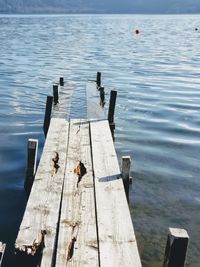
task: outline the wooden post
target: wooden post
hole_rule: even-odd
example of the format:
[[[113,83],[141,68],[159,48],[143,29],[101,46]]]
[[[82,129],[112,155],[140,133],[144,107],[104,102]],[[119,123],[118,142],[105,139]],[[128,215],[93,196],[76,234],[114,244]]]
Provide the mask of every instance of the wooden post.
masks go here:
[[[130,156],[123,156],[122,159],[122,173],[121,173],[123,181],[125,193],[126,193],[127,202],[129,203],[129,192],[130,176],[130,172],[131,160]]]
[[[111,90],[110,95],[109,109],[108,114],[108,119],[110,127],[112,134],[113,136],[115,127],[114,119],[115,105],[116,103],[117,91],[113,90]]]
[[[96,81],[98,87],[102,86],[101,85],[101,72],[97,72],[97,76]]]
[[[171,228],[169,228],[169,230],[165,252],[164,262],[163,267],[184,267],[185,263],[187,249],[189,238],[187,231],[183,229]]]
[[[29,196],[31,190],[35,175],[36,171],[37,156],[38,148],[38,140],[36,139],[30,139],[28,140],[27,149],[27,164],[26,177],[25,181],[24,186],[27,196]]]
[[[58,104],[59,100],[58,102],[59,99],[58,90],[58,85],[53,85],[53,93],[54,105]]]
[[[6,246],[6,244],[1,242],[0,243],[0,267],[2,266],[3,259]]]
[[[60,83],[59,81],[60,85],[60,86],[64,86],[64,77],[60,77]]]
[[[105,96],[104,87],[99,87],[100,95],[100,104],[103,108],[105,104]]]
[[[46,105],[45,115],[44,120],[43,128],[45,137],[47,136],[48,131],[51,118],[52,105],[53,101],[53,97],[51,96],[47,96]]]

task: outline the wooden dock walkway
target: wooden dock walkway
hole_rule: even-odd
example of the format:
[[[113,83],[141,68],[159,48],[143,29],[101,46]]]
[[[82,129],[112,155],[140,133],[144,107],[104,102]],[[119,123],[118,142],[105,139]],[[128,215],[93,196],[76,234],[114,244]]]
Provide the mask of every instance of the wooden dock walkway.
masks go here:
[[[28,139],[28,155],[26,177],[24,186],[28,197],[28,201],[15,244],[15,263],[13,267],[118,267],[142,267],[128,205],[128,196],[130,177],[130,165],[131,161],[129,156],[122,157],[122,170],[120,170],[113,142],[115,125],[114,114],[117,91],[111,90],[110,94],[109,109],[107,100],[108,96],[101,84],[101,75],[97,72],[97,80],[88,82],[86,87],[87,109],[86,119],[70,119],[70,103],[71,93],[69,93],[62,77],[60,83],[53,86],[53,96],[47,96],[44,124],[44,132],[46,139],[39,165],[36,169],[38,140]],[[169,228],[163,267],[184,267],[185,263],[189,237],[185,229]],[[0,267],[2,265],[6,244],[0,241]]]
[[[47,96],[44,124],[44,132],[46,139],[38,168],[37,161],[38,139],[28,139],[27,168],[24,186],[28,199],[26,208],[15,244],[14,255],[14,267],[124,267],[142,267],[128,205],[129,199],[130,168],[131,160],[129,156],[122,157],[122,169],[120,170],[113,142],[115,125],[114,118],[115,105],[117,92],[111,89],[109,104],[107,100],[108,94],[101,85],[101,73],[97,73],[97,81],[89,81],[86,87],[87,115],[85,119],[70,119],[70,105],[71,93],[61,76],[59,84],[53,85],[53,96]],[[164,258],[163,267],[184,267],[185,265],[189,236],[185,229],[169,227],[167,241]],[[6,249],[6,244],[0,241],[0,266],[5,267]]]
[[[45,127],[46,139],[39,165],[36,172],[24,215],[15,244],[16,266],[43,267],[85,266],[110,267],[122,266],[127,267],[140,267],[141,265],[138,249],[122,179],[110,129],[109,121],[106,117],[102,102],[104,102],[104,92],[97,90],[96,82],[88,82],[87,87],[88,114],[87,119],[70,120],[62,103],[69,101],[67,97],[63,100],[58,99],[57,90],[67,90],[63,85],[54,89],[54,98],[50,99],[54,104],[53,112],[46,110],[46,117],[51,118]],[[34,140],[30,139],[28,149],[34,148]]]

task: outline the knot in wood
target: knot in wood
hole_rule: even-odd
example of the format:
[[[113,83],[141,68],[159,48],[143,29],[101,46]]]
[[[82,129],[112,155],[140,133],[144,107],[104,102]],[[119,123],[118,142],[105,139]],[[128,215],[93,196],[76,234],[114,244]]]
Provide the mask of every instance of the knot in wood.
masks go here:
[[[74,168],[74,173],[76,173],[80,179],[81,178],[87,173],[87,171],[84,165],[80,160],[79,163],[75,169]]]
[[[59,155],[56,151],[55,154],[55,156],[56,157],[52,158],[52,160],[54,164],[55,173],[57,173],[57,172],[59,168],[60,167],[58,163],[59,159]]]
[[[82,178],[87,172],[87,171],[84,165],[80,160],[79,163],[75,169],[74,170],[74,174],[75,172],[78,176],[77,186],[78,188],[78,185],[80,182]]]

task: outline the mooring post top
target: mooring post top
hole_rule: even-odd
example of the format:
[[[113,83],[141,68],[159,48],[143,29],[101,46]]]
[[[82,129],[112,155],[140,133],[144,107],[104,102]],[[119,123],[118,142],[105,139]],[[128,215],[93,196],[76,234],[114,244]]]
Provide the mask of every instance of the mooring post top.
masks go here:
[[[114,98],[116,99],[117,95],[117,90],[113,89],[110,91],[110,95]]]
[[[48,95],[47,98],[47,100],[52,101],[53,100],[53,96],[52,95]]]
[[[122,178],[125,179],[129,179],[130,177],[130,173],[131,161],[131,157],[129,156],[122,156],[122,168],[121,166],[122,170]]]
[[[6,244],[0,241],[0,253],[2,253],[5,248]]]
[[[185,238],[189,239],[189,236],[186,230],[185,229],[175,228],[169,228],[169,233],[172,237],[177,238]]]
[[[97,76],[96,81],[98,87],[101,86],[101,72],[97,72]]]
[[[35,149],[36,148],[38,144],[38,140],[36,139],[28,139],[28,148],[31,149]]]
[[[129,161],[127,160],[131,161],[131,157],[129,156],[122,156],[122,160],[126,160]]]
[[[59,82],[60,86],[64,86],[64,77],[60,77],[60,78]]]
[[[97,77],[100,77],[101,76],[101,72],[97,72]]]
[[[130,173],[131,159],[131,157],[129,156],[122,156],[122,173]]]
[[[110,100],[109,104],[108,117],[109,124],[114,123],[114,116],[116,101],[117,95],[117,91],[115,90],[111,90],[110,93]]]
[[[56,83],[54,86],[53,84],[53,97],[55,106],[57,103],[58,105],[59,99],[58,101],[59,97],[58,86]]]

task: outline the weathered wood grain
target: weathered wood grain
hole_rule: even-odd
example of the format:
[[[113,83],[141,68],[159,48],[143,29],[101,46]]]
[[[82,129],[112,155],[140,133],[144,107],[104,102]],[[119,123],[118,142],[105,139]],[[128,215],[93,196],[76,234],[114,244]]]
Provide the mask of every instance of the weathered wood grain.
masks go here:
[[[71,101],[71,97],[73,90],[66,82],[64,86],[62,86],[58,85],[58,91],[59,97],[58,101],[56,105],[54,105],[52,113],[52,117],[55,118],[64,118],[67,120],[69,120],[70,115]]]
[[[128,206],[125,195],[123,183],[120,177],[120,171],[112,139],[108,121],[100,121],[98,122],[90,122],[91,140],[92,146],[93,164],[95,180],[96,204],[99,242],[100,264],[101,267],[114,267],[118,266],[129,267],[141,267],[140,259],[133,227]]]
[[[87,118],[88,120],[95,119],[106,119],[105,107],[102,105],[100,96],[100,92],[97,88],[97,84],[94,82],[92,82],[88,81],[86,86],[87,104]]]
[[[40,161],[27,205],[25,212],[15,244],[16,262],[20,262],[20,266],[32,266],[33,261],[36,266],[41,261],[40,267],[50,267],[52,262],[54,247],[56,240],[56,234],[61,198],[66,161],[66,154],[68,142],[68,128],[69,124],[63,119],[51,119],[50,125],[42,156]]]
[[[69,143],[65,177],[60,221],[56,265],[58,267],[63,267],[67,266],[74,267],[94,267],[99,266],[98,255],[98,249],[96,225],[94,198],[93,175],[92,169],[91,154],[89,132],[89,124],[83,121],[72,120],[70,124]],[[80,160],[87,170],[85,174],[80,175],[79,170],[79,164]]]

